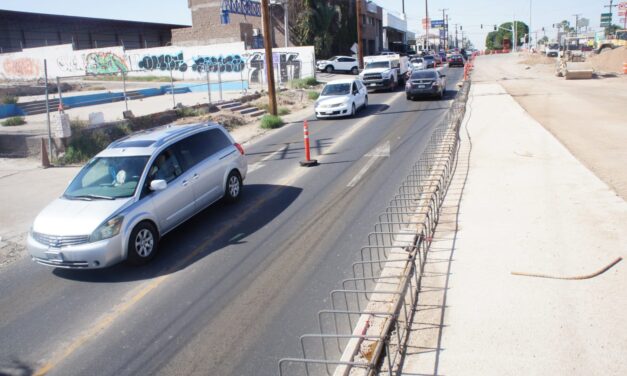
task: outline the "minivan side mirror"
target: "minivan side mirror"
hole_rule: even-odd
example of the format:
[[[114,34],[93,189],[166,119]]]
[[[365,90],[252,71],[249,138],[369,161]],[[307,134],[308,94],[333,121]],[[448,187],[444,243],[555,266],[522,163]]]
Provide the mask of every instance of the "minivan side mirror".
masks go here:
[[[155,191],[159,191],[163,190],[167,188],[167,183],[165,180],[161,179],[155,179],[157,180],[152,180],[150,184],[150,190]]]

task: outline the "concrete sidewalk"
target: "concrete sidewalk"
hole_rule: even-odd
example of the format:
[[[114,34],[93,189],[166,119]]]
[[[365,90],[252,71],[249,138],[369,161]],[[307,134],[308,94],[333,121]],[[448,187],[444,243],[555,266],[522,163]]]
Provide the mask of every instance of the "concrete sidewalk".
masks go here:
[[[408,375],[592,375],[627,375],[627,332],[624,320],[627,312],[627,261],[623,260],[603,274],[587,280],[564,280],[511,275],[516,272],[557,276],[579,276],[596,272],[617,258],[627,256],[627,203],[569,153],[567,149],[518,105],[497,82],[474,84],[471,90],[456,175],[450,187],[428,258],[408,347],[399,374]]]

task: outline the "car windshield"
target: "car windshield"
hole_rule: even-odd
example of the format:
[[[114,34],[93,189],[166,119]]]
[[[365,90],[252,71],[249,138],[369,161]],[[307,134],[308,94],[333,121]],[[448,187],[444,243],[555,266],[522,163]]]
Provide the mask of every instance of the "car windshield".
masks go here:
[[[371,62],[366,64],[365,69],[387,68],[389,68],[389,62],[387,61],[382,61],[378,62]]]
[[[412,74],[411,79],[436,79],[437,77],[436,72],[432,71],[419,71]]]
[[[425,60],[433,60],[434,58],[435,57],[428,55],[430,56],[426,56],[422,58]]]
[[[65,192],[64,197],[68,199],[80,199],[87,200],[124,198],[133,196],[138,184],[143,171],[149,158],[148,156],[138,156],[128,157],[103,157],[95,158],[88,162],[73,180]]]
[[[340,84],[327,84],[324,88],[321,93],[321,97],[322,96],[346,95],[350,93],[350,86],[352,86],[348,83],[344,83]]]
[[[549,44],[549,49],[559,49],[559,44],[555,43],[553,44]]]
[[[415,58],[417,59],[413,59],[412,58],[411,63],[416,64],[422,63],[423,61],[423,59],[419,58]]]
[[[336,56],[332,56],[334,57],[329,58],[328,61],[334,61],[338,59],[338,57]]]

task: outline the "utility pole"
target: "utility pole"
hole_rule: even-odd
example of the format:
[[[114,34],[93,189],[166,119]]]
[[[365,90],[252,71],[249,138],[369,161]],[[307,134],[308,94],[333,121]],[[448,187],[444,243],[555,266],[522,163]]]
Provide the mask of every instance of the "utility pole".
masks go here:
[[[269,11],[269,7],[268,0],[261,0],[263,33],[265,53],[265,65],[268,85],[269,105],[270,114],[276,116],[277,114],[276,94],[275,90],[274,69],[272,52],[271,35]]]
[[[578,37],[578,28],[579,30],[578,24],[579,16],[582,14],[575,14],[573,15],[575,18],[575,37]]]
[[[358,49],[358,60],[359,68],[363,70],[363,53],[362,30],[362,19],[361,10],[362,0],[356,0],[357,23],[357,27]]]
[[[613,0],[610,0],[610,1],[609,5],[605,5],[603,6],[609,9],[610,17],[609,27],[606,27],[606,35],[609,35],[609,31],[612,24],[612,8],[618,6],[613,4]],[[625,15],[626,20],[627,22],[627,15]]]
[[[447,13],[445,23],[445,51],[448,52],[449,47],[450,49],[449,41],[448,26],[449,18]]]
[[[444,38],[440,38],[441,41],[443,42],[440,47],[442,47],[443,45],[445,52],[446,50],[446,32],[447,28],[446,21],[446,17],[445,13],[448,9],[449,8],[445,8],[443,9],[439,9],[439,11],[442,11],[442,22],[444,23],[443,27],[445,32],[445,34]]]
[[[289,47],[289,21],[288,4],[288,0],[285,0],[283,4],[284,14],[284,26],[285,46],[286,48]]]
[[[425,17],[426,37],[426,50],[429,51],[429,38],[430,40],[429,33],[430,23],[428,9],[428,0],[425,0]]]
[[[532,18],[532,0],[530,0],[529,3],[529,16],[528,35],[528,46],[527,46],[530,51],[531,48],[531,36],[532,24],[531,26]]]
[[[457,32],[458,24],[454,24],[455,28],[455,48],[459,48],[458,40],[458,36]]]

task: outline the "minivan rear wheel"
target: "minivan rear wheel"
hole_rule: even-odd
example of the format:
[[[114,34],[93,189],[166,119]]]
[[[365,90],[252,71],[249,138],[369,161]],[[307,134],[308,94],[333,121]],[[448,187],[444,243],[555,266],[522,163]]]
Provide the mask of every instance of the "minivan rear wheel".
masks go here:
[[[227,178],[225,193],[224,197],[226,201],[230,202],[234,202],[238,199],[241,194],[242,186],[242,181],[240,176],[237,171],[233,170],[229,174]]]
[[[156,253],[158,246],[158,233],[156,228],[151,222],[141,222],[132,231],[129,239],[127,260],[130,264],[137,265],[143,265],[150,261]]]

